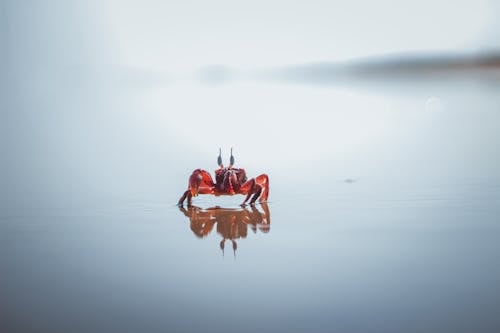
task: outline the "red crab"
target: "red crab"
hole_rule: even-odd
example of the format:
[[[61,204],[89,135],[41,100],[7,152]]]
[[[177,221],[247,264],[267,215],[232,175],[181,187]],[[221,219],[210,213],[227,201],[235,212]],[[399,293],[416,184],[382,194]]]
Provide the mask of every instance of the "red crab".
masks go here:
[[[234,168],[234,159],[231,148],[230,162],[228,167],[224,167],[222,163],[221,150],[219,151],[218,162],[219,167],[215,172],[215,184],[209,172],[201,169],[195,169],[189,179],[188,188],[184,193],[179,200],[178,205],[182,206],[187,197],[187,205],[191,206],[193,196],[197,196],[199,194],[228,195],[242,194],[247,196],[241,205],[245,205],[251,196],[250,204],[254,204],[257,199],[261,202],[267,201],[269,190],[269,180],[267,174],[262,174],[247,181],[245,170],[241,168]]]

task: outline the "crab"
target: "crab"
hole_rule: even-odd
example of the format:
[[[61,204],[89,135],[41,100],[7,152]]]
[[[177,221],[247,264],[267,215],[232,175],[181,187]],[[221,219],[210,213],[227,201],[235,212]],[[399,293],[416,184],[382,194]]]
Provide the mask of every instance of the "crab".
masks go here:
[[[182,206],[186,198],[188,207],[192,205],[192,198],[201,194],[211,194],[216,196],[225,195],[232,195],[241,194],[246,196],[241,206],[244,206],[249,199],[252,206],[257,199],[261,202],[266,202],[269,194],[269,179],[266,174],[262,174],[254,178],[247,180],[246,173],[243,168],[233,168],[235,160],[231,149],[231,153],[228,167],[224,167],[222,162],[221,149],[219,149],[219,155],[217,161],[219,168],[215,170],[215,183],[209,172],[202,169],[195,169],[189,178],[188,184],[188,188],[178,201],[178,205]]]

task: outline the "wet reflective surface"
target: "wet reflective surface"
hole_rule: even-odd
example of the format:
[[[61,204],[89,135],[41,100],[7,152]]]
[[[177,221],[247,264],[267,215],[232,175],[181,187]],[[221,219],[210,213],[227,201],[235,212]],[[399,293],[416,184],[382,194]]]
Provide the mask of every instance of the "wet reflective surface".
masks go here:
[[[236,240],[247,238],[248,229],[256,233],[257,229],[263,233],[268,233],[270,229],[271,218],[269,205],[265,202],[257,205],[249,205],[240,209],[234,208],[229,208],[213,207],[205,209],[195,206],[183,207],[179,207],[180,211],[189,219],[191,232],[199,238],[205,237],[210,234],[215,226],[217,232],[222,238],[219,244],[222,251],[224,253],[226,239],[231,242],[234,255],[236,258],[236,251],[238,246]],[[262,208],[259,211],[258,207]]]
[[[8,113],[7,142],[3,142],[8,162],[3,170],[2,209],[0,216],[0,325],[3,332],[496,332],[500,330],[500,241],[500,161],[498,150],[500,127],[499,96],[495,88],[480,85],[461,90],[430,87],[426,93],[385,91],[381,93],[350,88],[250,85],[230,85],[217,88],[195,85],[163,88],[146,94],[109,90],[107,95],[90,88],[70,90],[57,102],[44,95],[32,96],[38,107],[23,98],[14,103],[18,111]],[[249,178],[266,172],[271,182],[268,204],[238,207],[245,197],[201,195],[193,199],[193,208],[175,206],[195,168],[214,169],[219,146],[234,147],[236,166],[245,168]],[[235,117],[209,118],[206,105],[216,105],[220,114],[234,114],[235,107],[252,115],[242,128],[232,126]],[[203,132],[221,125],[229,132]],[[280,110],[287,110],[286,127]],[[195,118],[205,122],[188,122]]]

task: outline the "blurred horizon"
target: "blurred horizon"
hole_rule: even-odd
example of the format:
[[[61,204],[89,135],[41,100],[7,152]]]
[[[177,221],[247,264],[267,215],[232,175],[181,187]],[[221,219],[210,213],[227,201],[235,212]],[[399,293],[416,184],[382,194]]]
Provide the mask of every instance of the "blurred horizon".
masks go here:
[[[459,5],[449,0],[401,3],[397,1],[385,0],[375,4],[363,1],[319,1],[306,5],[299,2],[259,1],[250,6],[237,5],[227,1],[217,1],[209,5],[199,2],[171,4],[153,0],[142,2],[140,7],[133,1],[30,1],[20,2],[4,0],[0,7],[7,59],[12,65],[23,64],[26,68],[49,65],[63,66],[85,64],[130,66],[143,68],[180,70],[184,72],[207,65],[218,64],[232,67],[249,68],[284,65],[317,61],[337,61],[406,53],[420,54],[459,53],[487,54],[500,49],[500,43],[496,37],[500,27],[494,14],[499,5],[494,1],[462,1]],[[367,7],[362,11],[357,9]]]

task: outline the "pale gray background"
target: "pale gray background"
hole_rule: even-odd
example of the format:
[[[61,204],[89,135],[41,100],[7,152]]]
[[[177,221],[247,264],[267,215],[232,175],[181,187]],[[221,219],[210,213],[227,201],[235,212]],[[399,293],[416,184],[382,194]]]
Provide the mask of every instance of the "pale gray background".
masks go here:
[[[498,68],[479,73],[467,71],[452,78],[429,77],[347,82],[330,84],[254,78],[260,70],[289,69],[299,65],[334,64],[365,59],[456,56],[471,57],[494,53],[500,48],[496,1],[254,1],[245,3],[232,1],[0,1],[1,126],[0,213],[0,330],[12,332],[210,331],[439,332],[499,332],[499,267],[500,160],[499,156],[500,106]],[[266,171],[271,178],[271,232],[250,234],[240,241],[235,261],[230,252],[222,258],[217,232],[198,240],[190,231],[188,221],[175,205],[193,168],[214,169],[219,146],[227,160],[230,147],[234,147],[237,165],[246,168],[250,177]],[[236,205],[242,198],[194,198],[200,206]]]

